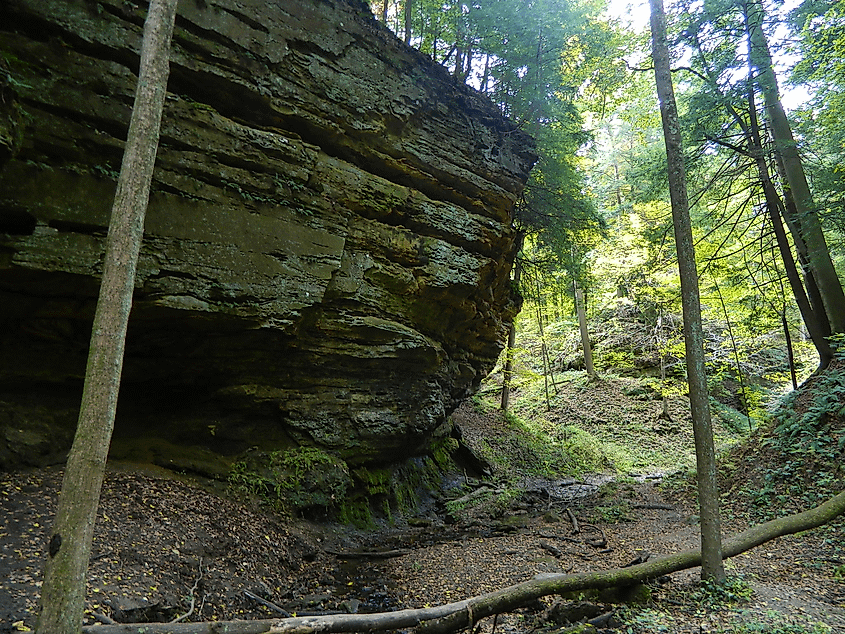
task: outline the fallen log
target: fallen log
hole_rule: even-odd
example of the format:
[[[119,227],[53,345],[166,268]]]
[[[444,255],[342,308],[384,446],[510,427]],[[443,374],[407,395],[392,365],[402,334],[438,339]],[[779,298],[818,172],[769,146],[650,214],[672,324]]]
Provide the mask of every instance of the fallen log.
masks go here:
[[[442,606],[373,614],[346,614],[298,617],[269,620],[191,623],[154,623],[86,626],[81,629],[84,634],[305,634],[376,631],[416,627],[418,634],[446,634],[469,627],[483,618],[513,610],[544,596],[573,591],[627,586],[700,565],[701,553],[695,548],[624,568],[581,573],[544,575],[510,587]],[[817,507],[794,515],[776,519],[751,528],[723,542],[723,558],[732,557],[779,537],[816,528],[829,522],[845,512],[845,491]]]

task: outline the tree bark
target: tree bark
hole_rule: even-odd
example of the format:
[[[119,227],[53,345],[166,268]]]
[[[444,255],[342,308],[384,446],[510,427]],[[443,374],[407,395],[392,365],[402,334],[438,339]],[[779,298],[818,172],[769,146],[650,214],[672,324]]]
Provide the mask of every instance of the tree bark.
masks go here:
[[[769,168],[765,158],[753,90],[749,88],[748,97],[750,118],[747,133],[749,140],[749,149],[754,159],[763,190],[766,206],[788,281],[800,313],[818,353],[820,361],[819,367],[823,369],[828,366],[833,357],[833,352],[827,339],[830,334],[830,325],[823,305],[818,301],[814,304],[812,300],[813,294],[807,290],[816,288],[812,270],[806,272],[803,284],[782,223],[782,218],[786,215],[783,203],[777,192],[769,174]]]
[[[137,262],[158,143],[161,117],[169,71],[169,51],[177,0],[152,0],[145,23],[138,85],[109,228],[101,288],[94,320],[82,400],[76,433],[65,471],[56,517],[49,544],[41,596],[41,610],[37,630],[41,634],[77,634],[82,622],[88,565],[96,515],[116,409],[128,319],[131,308]]]
[[[793,391],[798,389],[794,352],[791,335],[788,322],[786,316],[786,308],[784,306],[780,315],[783,329],[790,373]]]
[[[511,386],[513,370],[513,359],[516,333],[515,322],[512,321],[509,326],[507,344],[505,352],[505,363],[503,369],[503,380],[500,403],[500,409],[503,411],[508,411],[509,405],[509,398]]]
[[[815,208],[813,199],[794,137],[780,99],[778,86],[766,37],[762,29],[765,12],[759,0],[749,0],[746,11],[746,26],[751,47],[752,61],[757,68],[757,79],[762,92],[775,148],[784,176],[784,188],[795,204],[796,212],[793,221],[800,231],[802,240],[806,244],[808,263],[813,272],[833,333],[845,333],[845,292],[835,270]]]
[[[725,578],[721,552],[721,535],[719,511],[719,496],[716,478],[716,465],[704,354],[704,344],[697,271],[688,202],[682,141],[671,75],[668,46],[666,40],[666,26],[662,0],[651,0],[651,25],[656,86],[659,100],[666,148],[669,186],[681,286],[687,371],[696,453],[701,529],[702,557],[702,578],[722,582]]]
[[[509,325],[507,345],[505,353],[505,364],[503,370],[503,381],[500,405],[500,410],[507,411],[509,407],[509,397],[513,374],[514,354],[516,332],[515,320]],[[519,292],[522,275],[522,262],[518,254],[522,247],[524,236],[520,233],[517,238],[516,254],[514,265],[514,276],[512,282],[515,292]]]
[[[540,577],[483,595],[441,606],[374,614],[352,614],[298,617],[257,621],[242,621],[170,624],[156,623],[87,626],[82,629],[83,634],[278,634],[312,634],[338,632],[358,632],[416,627],[418,634],[445,634],[466,628],[483,618],[513,610],[541,597],[566,592],[628,586],[700,565],[702,560],[700,550],[688,550],[625,568],[572,574],[557,574]],[[722,553],[724,557],[733,557],[775,538],[816,528],[831,521],[845,512],[845,490],[818,507],[793,515],[773,520],[751,528],[725,541]]]
[[[412,27],[413,0],[405,0],[404,13],[404,43],[410,46],[412,33]]]
[[[577,285],[575,281],[575,301],[583,350],[585,361],[585,368],[589,377],[595,378],[596,376],[593,360],[585,309],[583,292]]]

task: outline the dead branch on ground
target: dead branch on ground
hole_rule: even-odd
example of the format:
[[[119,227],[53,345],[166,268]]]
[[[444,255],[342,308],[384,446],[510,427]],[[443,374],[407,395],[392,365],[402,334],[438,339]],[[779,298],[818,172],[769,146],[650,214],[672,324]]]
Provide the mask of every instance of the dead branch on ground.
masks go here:
[[[202,578],[202,559],[199,560],[199,574],[192,587],[190,590],[190,606],[188,611],[177,617],[172,620],[171,623],[177,623],[183,621],[191,616],[195,609],[196,596],[195,595],[199,583]]]
[[[574,514],[568,506],[566,512],[572,524],[574,533],[579,533],[580,529],[578,521]]]

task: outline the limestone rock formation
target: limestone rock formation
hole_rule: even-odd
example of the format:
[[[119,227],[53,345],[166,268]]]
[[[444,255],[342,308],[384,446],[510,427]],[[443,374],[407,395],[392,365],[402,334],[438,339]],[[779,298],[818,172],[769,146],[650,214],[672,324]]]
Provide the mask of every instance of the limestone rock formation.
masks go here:
[[[391,461],[420,452],[459,401],[473,391],[494,363],[516,306],[509,282],[514,242],[510,215],[535,159],[533,144],[483,96],[458,83],[425,56],[405,46],[377,22],[361,0],[181,0],[174,37],[171,74],[161,140],[140,261],[114,445],[133,436],[231,454],[249,448],[314,444],[354,463]],[[24,127],[20,150],[3,154],[0,189],[0,468],[65,452],[75,424],[108,221],[133,95],[144,14],[143,4],[121,0],[6,0],[0,8],[0,55],[14,88]]]

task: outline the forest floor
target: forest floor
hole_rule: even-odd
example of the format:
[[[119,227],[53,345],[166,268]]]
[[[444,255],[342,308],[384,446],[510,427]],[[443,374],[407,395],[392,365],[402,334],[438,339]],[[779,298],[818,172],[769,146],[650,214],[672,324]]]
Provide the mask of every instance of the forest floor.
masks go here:
[[[462,487],[476,502],[446,504],[450,511],[407,522],[403,518],[368,531],[335,524],[317,524],[275,514],[253,501],[239,501],[219,490],[153,467],[115,463],[108,469],[92,553],[85,623],[113,620],[120,622],[168,621],[190,612],[187,621],[279,617],[277,607],[291,613],[383,611],[444,604],[524,581],[539,573],[588,571],[613,568],[699,545],[695,504],[682,477],[673,486],[654,474],[559,479],[527,478],[517,494],[503,496],[494,480]],[[479,622],[477,632],[560,632],[569,621],[611,615],[597,621],[599,633],[766,632],[784,634],[845,632],[845,546],[841,521],[803,534],[775,540],[726,562],[730,583],[719,592],[701,588],[698,569],[679,572],[651,584],[650,598],[642,605],[622,606],[585,596],[576,601],[549,597],[512,614]],[[0,634],[33,628],[48,531],[54,513],[61,473],[56,469],[0,474]],[[454,417],[468,446],[512,434],[501,414],[466,405]],[[748,527],[750,516],[738,498],[726,497],[723,508],[723,532],[731,535]],[[397,556],[374,558],[373,551]]]

